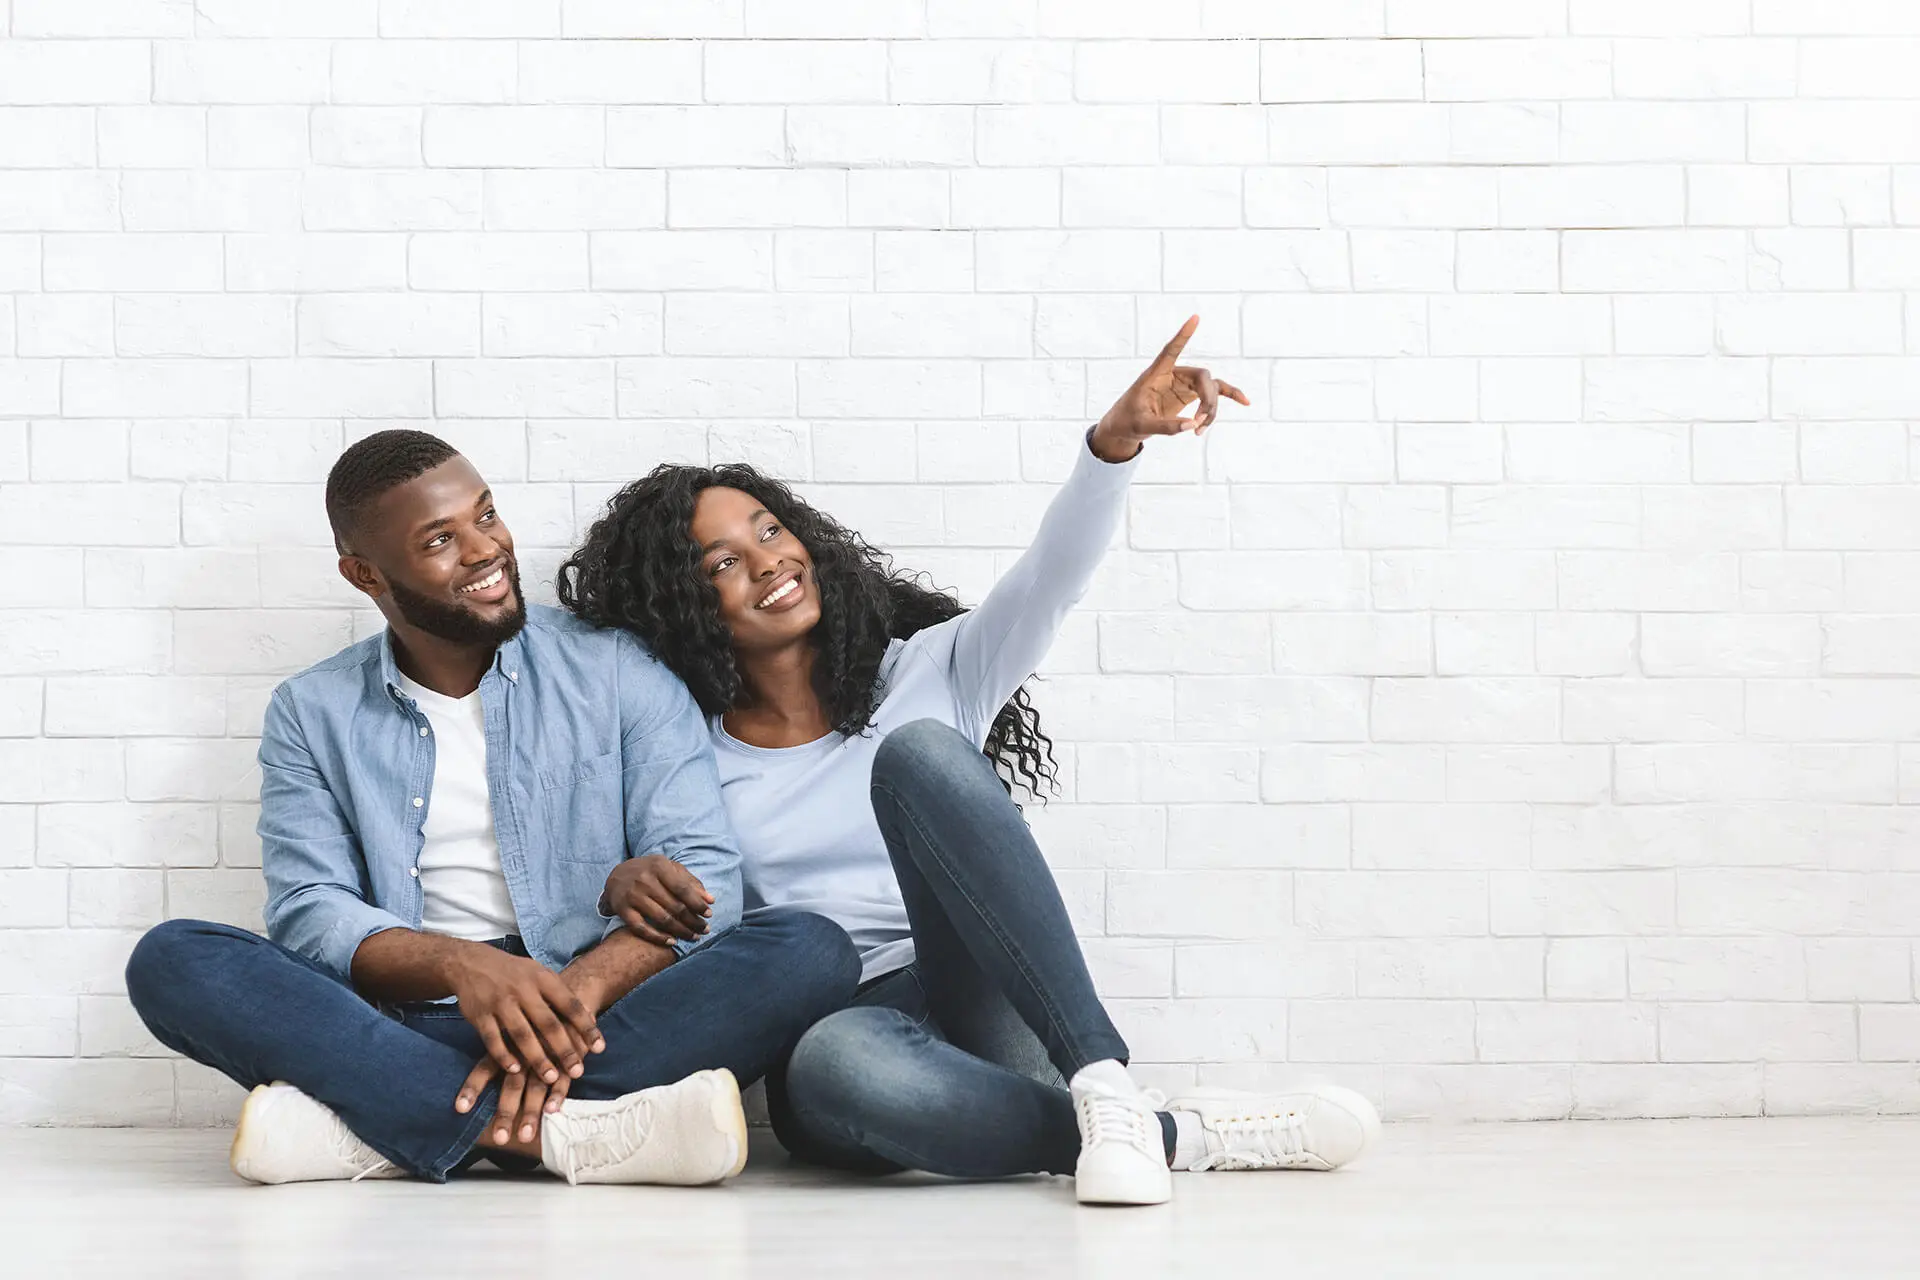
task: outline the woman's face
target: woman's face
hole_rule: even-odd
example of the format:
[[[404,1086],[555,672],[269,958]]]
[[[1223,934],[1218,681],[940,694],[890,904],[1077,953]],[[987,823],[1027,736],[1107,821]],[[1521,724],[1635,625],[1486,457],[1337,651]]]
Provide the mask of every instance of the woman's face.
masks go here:
[[[721,613],[738,651],[753,652],[782,648],[804,638],[820,623],[821,607],[810,558],[803,544],[750,495],[734,488],[715,487],[704,490],[697,499],[689,533],[701,551],[700,568],[718,591]]]

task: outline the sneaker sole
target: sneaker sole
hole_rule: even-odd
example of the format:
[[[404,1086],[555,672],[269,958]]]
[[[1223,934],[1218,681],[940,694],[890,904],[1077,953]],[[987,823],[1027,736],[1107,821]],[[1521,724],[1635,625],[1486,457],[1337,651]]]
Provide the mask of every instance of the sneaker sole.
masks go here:
[[[238,1117],[234,1136],[230,1145],[229,1158],[230,1167],[235,1174],[250,1182],[265,1185],[241,1169],[244,1148],[251,1147],[250,1123],[254,1116],[256,1104],[262,1102],[270,1086],[264,1084],[255,1087],[244,1102]]]
[[[711,1115],[716,1128],[728,1134],[734,1144],[735,1157],[731,1168],[713,1181],[722,1181],[740,1174],[746,1165],[748,1156],[748,1134],[741,1091],[736,1078],[729,1069],[721,1068],[711,1072],[716,1086],[711,1102]]]
[[[1169,1203],[1172,1197],[1170,1188],[1165,1191],[1144,1192],[1132,1194],[1113,1192],[1102,1194],[1082,1193],[1081,1188],[1076,1184],[1076,1199],[1079,1204],[1095,1207],[1145,1207]]]

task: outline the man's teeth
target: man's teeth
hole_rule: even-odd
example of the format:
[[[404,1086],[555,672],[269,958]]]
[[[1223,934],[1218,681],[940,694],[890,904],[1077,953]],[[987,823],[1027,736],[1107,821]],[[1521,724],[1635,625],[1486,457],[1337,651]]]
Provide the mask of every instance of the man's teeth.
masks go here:
[[[798,589],[800,579],[796,578],[790,580],[779,589],[771,593],[762,600],[757,607],[764,608],[786,597]]]
[[[498,584],[504,576],[504,566],[499,568],[482,580],[459,589],[463,593],[473,593],[488,589]]]

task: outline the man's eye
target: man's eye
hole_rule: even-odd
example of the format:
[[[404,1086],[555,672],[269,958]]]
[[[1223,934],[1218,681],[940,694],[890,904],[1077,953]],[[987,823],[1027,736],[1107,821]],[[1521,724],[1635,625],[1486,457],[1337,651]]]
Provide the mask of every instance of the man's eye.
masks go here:
[[[435,536],[427,545],[428,549],[435,549],[449,541],[451,536],[447,534],[441,534]]]
[[[492,508],[487,509],[480,518],[480,523],[486,523],[492,521],[496,516],[496,511]]]

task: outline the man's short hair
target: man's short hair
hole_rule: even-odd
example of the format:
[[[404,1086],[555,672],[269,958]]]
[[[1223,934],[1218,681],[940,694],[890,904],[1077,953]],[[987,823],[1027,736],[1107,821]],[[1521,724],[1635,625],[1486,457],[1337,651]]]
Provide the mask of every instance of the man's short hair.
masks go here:
[[[348,555],[353,545],[351,534],[368,507],[382,494],[429,471],[459,454],[453,447],[434,435],[413,429],[381,430],[351,445],[331,467],[325,490],[325,506],[339,552]]]

